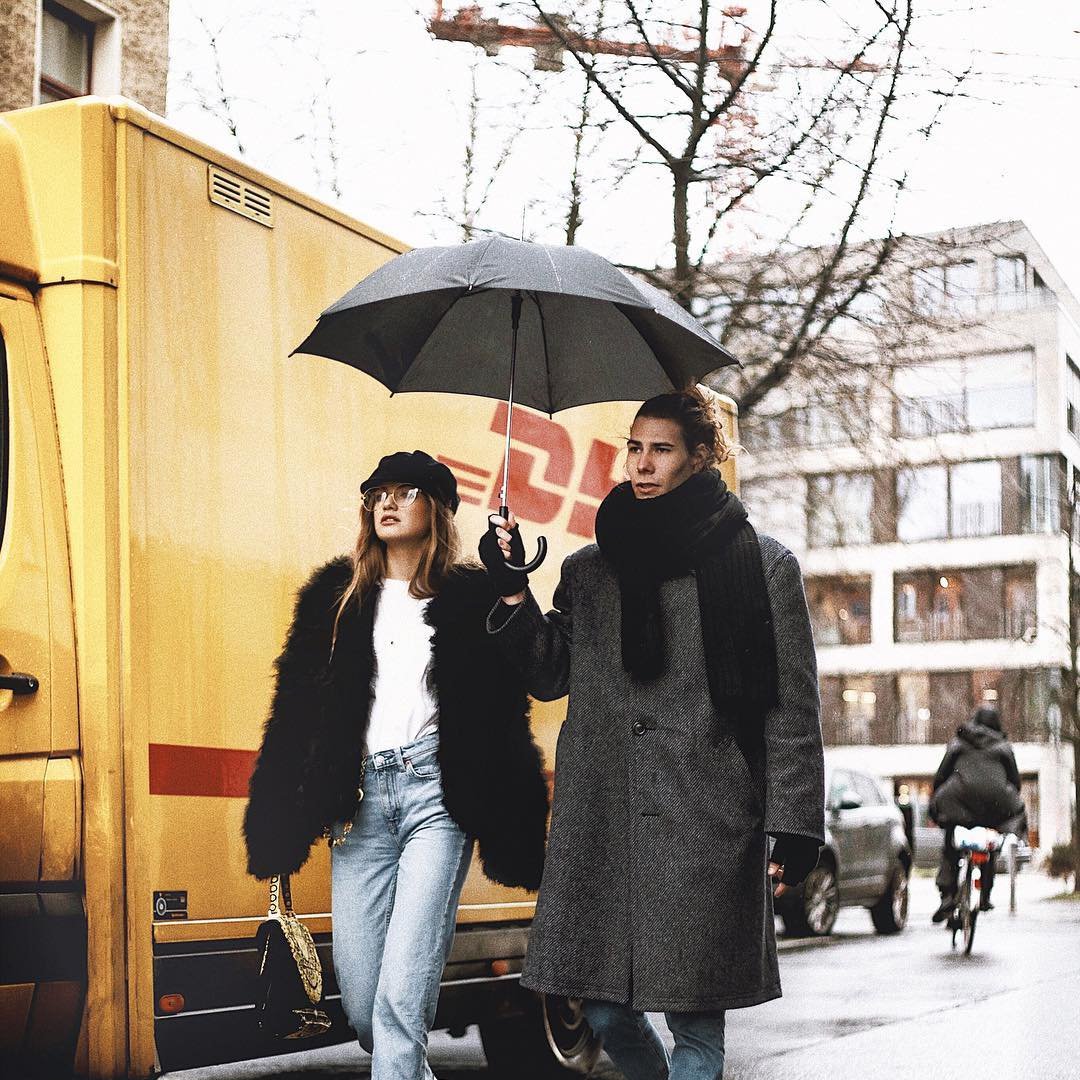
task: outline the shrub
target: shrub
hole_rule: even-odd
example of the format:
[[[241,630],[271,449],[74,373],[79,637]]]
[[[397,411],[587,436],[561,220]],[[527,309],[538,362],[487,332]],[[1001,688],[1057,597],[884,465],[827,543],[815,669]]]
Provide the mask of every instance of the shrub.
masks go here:
[[[1075,850],[1072,844],[1058,844],[1053,846],[1047,860],[1046,871],[1051,877],[1067,879],[1075,873]]]

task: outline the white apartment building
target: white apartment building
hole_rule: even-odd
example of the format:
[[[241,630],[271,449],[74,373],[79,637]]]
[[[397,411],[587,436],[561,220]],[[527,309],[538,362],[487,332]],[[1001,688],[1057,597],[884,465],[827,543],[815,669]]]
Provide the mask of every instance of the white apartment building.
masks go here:
[[[831,757],[868,767],[912,793],[918,823],[925,823],[930,782],[953,730],[981,703],[997,704],[1015,748],[1029,814],[1033,847],[1069,841],[1073,789],[1071,745],[1059,741],[1061,671],[1066,666],[1067,492],[1077,490],[1080,467],[1080,306],[1021,221],[951,232],[945,261],[909,264],[887,287],[907,291],[912,310],[926,312],[935,325],[911,350],[893,346],[886,356],[867,339],[861,359],[876,372],[860,395],[825,404],[791,386],[767,400],[742,429],[741,490],[753,521],[793,549],[802,565],[818,650],[823,726]],[[852,434],[855,415],[875,437]]]

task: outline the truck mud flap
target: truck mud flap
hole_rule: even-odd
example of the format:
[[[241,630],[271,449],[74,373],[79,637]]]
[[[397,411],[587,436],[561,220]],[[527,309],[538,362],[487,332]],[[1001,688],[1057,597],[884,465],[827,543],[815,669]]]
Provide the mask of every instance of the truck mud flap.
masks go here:
[[[58,1076],[70,1074],[84,1006],[87,976],[87,929],[81,882],[0,882],[0,985],[11,988],[11,995],[5,995],[5,1029],[1,1056],[10,1069],[9,1076]]]

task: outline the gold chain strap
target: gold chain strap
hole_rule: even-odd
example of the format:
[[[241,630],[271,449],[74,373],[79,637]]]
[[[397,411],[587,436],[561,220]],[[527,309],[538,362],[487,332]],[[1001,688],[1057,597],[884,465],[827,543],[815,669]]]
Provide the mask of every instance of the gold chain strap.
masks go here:
[[[353,826],[353,821],[346,821],[343,824],[342,836],[338,837],[334,837],[331,827],[325,827],[323,831],[323,837],[328,841],[328,845],[331,849],[343,845]],[[358,802],[363,800],[365,794],[362,787],[358,787],[357,792],[358,798]]]
[[[283,930],[306,993],[312,1004],[318,1004],[322,995],[322,972],[315,945],[309,930],[296,916],[292,908],[291,893],[288,875],[275,875],[270,879],[269,888],[270,895],[268,917],[278,920]]]

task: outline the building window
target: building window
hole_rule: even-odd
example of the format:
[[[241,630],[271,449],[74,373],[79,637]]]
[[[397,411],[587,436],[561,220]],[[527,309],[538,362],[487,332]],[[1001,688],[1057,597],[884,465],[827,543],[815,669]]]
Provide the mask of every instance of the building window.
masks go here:
[[[867,544],[872,541],[872,527],[871,518],[874,507],[873,478],[869,473],[821,475],[809,477],[807,510],[808,542],[810,547],[825,547]]]
[[[1000,310],[1020,309],[1027,306],[1027,260],[1021,255],[996,256],[994,263],[994,288],[995,306]]]
[[[866,745],[871,743],[878,703],[874,676],[843,675],[822,677],[822,716],[825,741],[830,745]]]
[[[1061,524],[1061,470],[1059,458],[1050,455],[1023,456],[1019,459],[1020,475],[1020,489],[1019,493],[1021,530],[1025,533],[1054,533],[1060,530]]]
[[[996,256],[994,265],[995,281],[995,292],[1000,295],[1023,294],[1026,290],[1026,259],[1021,255]]]
[[[921,468],[900,470],[897,475],[897,538],[904,543],[945,537],[948,533],[948,472],[946,466],[929,466]]]
[[[839,402],[815,402],[799,410],[799,426],[802,445],[813,447],[848,445],[853,441],[847,422],[850,412],[846,414]],[[860,410],[851,410],[858,415],[864,415]]]
[[[44,103],[82,96],[90,93],[94,24],[78,16],[51,0],[45,0],[42,10],[40,100]]]
[[[947,743],[978,706],[989,705],[999,709],[1004,730],[1013,742],[1046,742],[1049,734],[1049,720],[1061,688],[1061,673],[1056,669],[980,669],[964,671],[925,672],[904,672],[897,675],[898,740],[902,744]]]
[[[1002,475],[1000,462],[995,460],[955,464],[950,467],[950,537],[969,537],[999,535],[1002,530]]]
[[[820,678],[821,718],[823,737],[826,745],[890,745],[893,741],[893,675],[827,675]]]
[[[896,414],[898,435],[908,437],[924,437],[943,433],[1025,426],[1034,424],[1035,395],[1033,354],[1022,352],[958,358],[915,364],[898,369],[894,376],[894,389],[898,399]]]
[[[930,642],[954,640],[1020,639],[1036,628],[1035,566],[1020,566],[917,571],[896,575],[894,582],[895,608],[895,637],[898,642]]]
[[[813,628],[815,642],[818,646],[829,645],[848,645],[869,643],[871,639],[870,603],[871,585],[869,578],[820,577],[805,579],[805,590]]]
[[[870,379],[866,369],[856,368],[837,373],[829,381],[828,389],[817,388],[801,408],[797,409],[797,435],[802,445],[816,447],[853,444],[861,441],[868,435],[871,422]]]
[[[1004,615],[1003,636],[1008,639],[1020,639],[1029,640],[1036,631],[1038,626],[1036,602],[1037,595],[1036,572],[1034,566],[1028,567],[1010,567],[1005,572],[1005,592],[1003,608]]]
[[[923,673],[902,673],[897,676],[898,740],[900,744],[924,744],[930,742],[930,724],[931,714],[930,705],[929,674]]]
[[[1080,370],[1070,356],[1066,353],[1066,384],[1067,422],[1068,430],[1076,439],[1080,440]]]
[[[950,466],[936,465],[900,470],[897,475],[897,538],[904,543],[952,537],[969,537],[1002,534],[1002,474],[1000,461],[962,462]]]
[[[760,451],[766,451],[789,448],[794,444],[793,431],[793,416],[791,410],[779,413],[769,414],[752,414],[740,426],[740,438],[749,449]]]
[[[968,314],[975,311],[978,297],[978,268],[973,259],[940,266],[926,267],[915,272],[913,281],[915,305],[918,311],[928,314]]]
[[[871,735],[876,714],[877,700],[873,676],[847,676],[842,680],[841,699],[841,708],[842,722],[841,736],[843,745],[866,745],[871,743]]]

